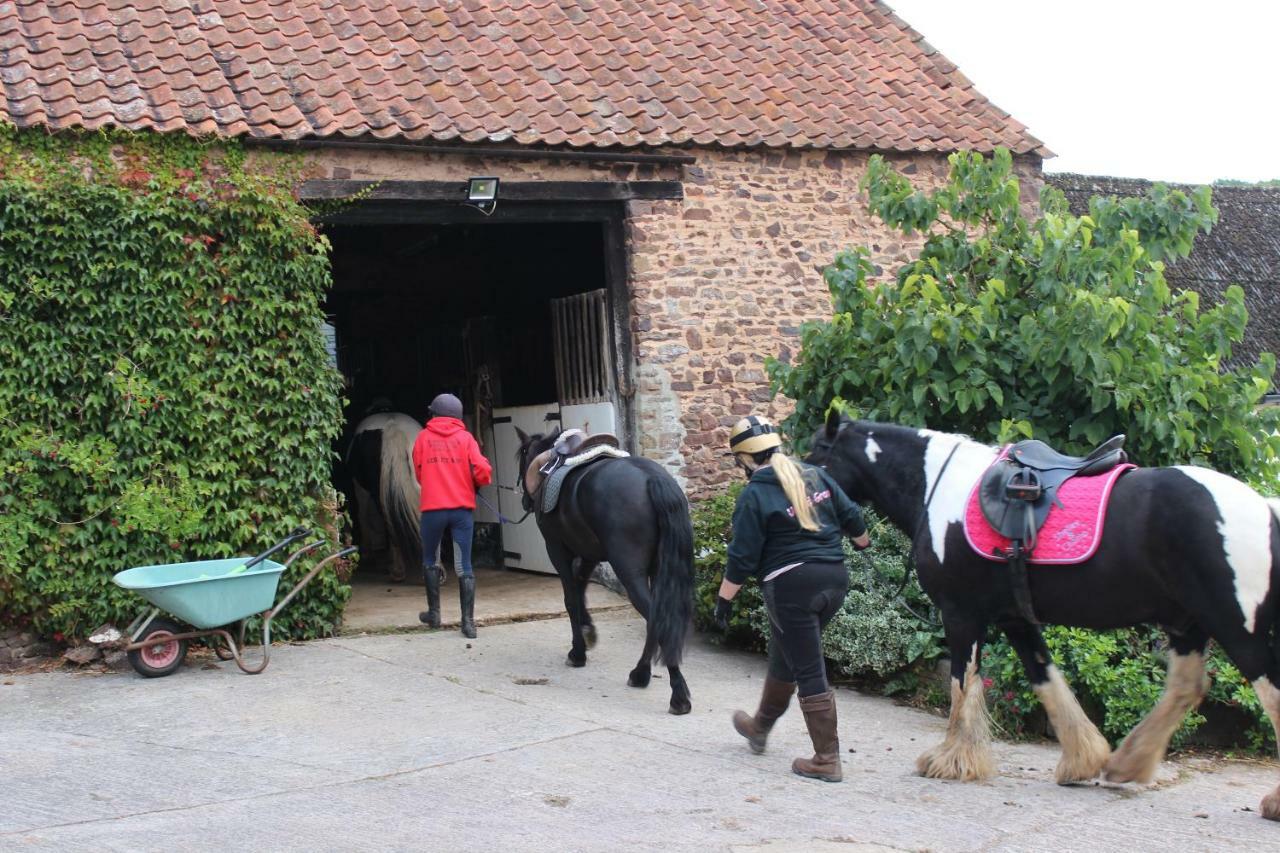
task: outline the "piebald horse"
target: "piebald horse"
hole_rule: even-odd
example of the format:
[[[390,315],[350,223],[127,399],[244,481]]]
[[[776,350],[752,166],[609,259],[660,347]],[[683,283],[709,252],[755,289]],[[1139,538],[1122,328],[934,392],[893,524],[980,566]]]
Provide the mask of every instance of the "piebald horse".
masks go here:
[[[421,571],[421,543],[419,525],[419,486],[413,471],[412,452],[414,442],[422,427],[414,418],[404,413],[384,412],[367,416],[357,425],[346,459],[353,480],[355,501],[360,520],[362,549],[372,550],[384,535],[393,557],[389,573],[391,580],[400,581]]]
[[[1039,626],[1018,615],[1005,564],[979,556],[968,543],[963,524],[969,492],[1000,451],[962,436],[881,423],[854,421],[833,414],[814,438],[808,461],[824,466],[853,500],[870,503],[914,540],[912,553],[922,586],[942,614],[951,660],[951,708],[945,740],[918,757],[917,769],[923,776],[972,781],[994,775],[983,683],[978,671],[986,632],[992,624],[1004,632],[1018,654],[1064,750],[1055,773],[1060,784],[1088,781],[1101,774],[1112,782],[1150,782],[1164,756],[1171,736],[1208,690],[1203,656],[1209,639],[1215,640],[1252,685],[1280,738],[1280,639],[1276,621],[1280,606],[1280,502],[1266,500],[1242,482],[1207,468],[1184,466],[1132,469],[1115,481],[1095,553],[1075,566],[1031,566],[1029,584],[1035,615],[1040,622],[1103,630],[1151,623],[1166,630],[1172,647],[1163,697],[1113,753],[1053,664]],[[1262,799],[1261,815],[1280,821],[1280,786]]]

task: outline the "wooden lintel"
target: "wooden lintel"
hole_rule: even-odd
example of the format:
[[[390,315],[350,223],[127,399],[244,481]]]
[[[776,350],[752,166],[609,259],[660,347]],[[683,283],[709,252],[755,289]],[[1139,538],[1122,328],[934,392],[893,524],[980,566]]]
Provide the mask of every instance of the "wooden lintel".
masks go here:
[[[679,200],[683,198],[683,187],[680,181],[579,181],[501,181],[499,187],[498,206],[505,202],[602,202],[640,200]],[[462,181],[404,181],[310,180],[303,183],[300,192],[302,201],[317,201],[357,198],[372,201],[465,202],[467,183]]]

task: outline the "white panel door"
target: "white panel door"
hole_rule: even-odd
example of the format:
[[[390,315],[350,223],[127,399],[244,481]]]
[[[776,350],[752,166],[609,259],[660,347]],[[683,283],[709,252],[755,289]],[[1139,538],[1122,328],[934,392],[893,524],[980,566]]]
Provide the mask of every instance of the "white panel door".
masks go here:
[[[543,433],[556,428],[558,421],[545,419],[548,414],[556,415],[560,408],[557,402],[542,405],[493,409],[494,422],[493,460],[500,508],[504,516],[514,521],[524,514],[517,482],[518,474],[516,456],[520,443],[515,430],[519,428],[528,434]],[[502,537],[505,566],[552,574],[556,572],[546,553],[545,543],[537,527],[535,517],[531,515],[519,525],[502,524]]]
[[[616,422],[614,406],[611,402],[587,403],[585,404],[567,405],[560,407],[562,428],[567,430],[575,428],[583,430],[586,434],[607,433],[616,434]]]

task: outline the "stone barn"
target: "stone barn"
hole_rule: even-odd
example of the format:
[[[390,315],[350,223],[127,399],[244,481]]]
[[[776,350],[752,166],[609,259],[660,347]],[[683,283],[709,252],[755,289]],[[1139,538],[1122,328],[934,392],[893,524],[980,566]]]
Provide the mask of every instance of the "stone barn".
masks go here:
[[[697,498],[734,476],[721,455],[730,424],[748,412],[785,415],[770,395],[764,359],[792,355],[801,323],[830,311],[821,269],[839,249],[861,242],[886,266],[905,259],[909,247],[880,231],[858,202],[858,184],[869,155],[881,152],[924,184],[946,174],[950,151],[1011,149],[1030,195],[1038,188],[1044,147],[885,5],[871,0],[704,2],[695,0],[334,0],[0,0],[0,120],[51,131],[112,126],[142,132],[242,139],[256,157],[302,156],[309,178],[300,188],[332,242],[333,288],[328,305],[332,357],[346,378],[352,424],[380,398],[420,419],[435,392],[457,392],[497,469],[499,488],[485,490],[488,501],[514,517],[514,431],[577,426],[618,433],[629,448],[664,463]],[[507,528],[498,546],[506,566],[547,569],[534,529]],[[483,507],[477,520],[498,520]]]

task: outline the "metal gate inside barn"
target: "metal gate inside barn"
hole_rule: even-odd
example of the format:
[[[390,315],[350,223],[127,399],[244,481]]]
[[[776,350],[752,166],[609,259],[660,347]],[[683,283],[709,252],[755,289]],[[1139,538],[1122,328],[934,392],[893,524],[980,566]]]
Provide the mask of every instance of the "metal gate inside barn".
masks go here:
[[[494,443],[497,453],[495,472],[502,514],[517,519],[522,513],[520,494],[516,486],[518,474],[515,457],[520,444],[516,427],[529,434],[558,429],[580,429],[590,434],[618,432],[614,335],[611,328],[607,288],[551,300],[551,330],[557,399],[537,405],[496,409],[493,417]],[[503,529],[503,563],[510,567],[555,574],[536,524],[524,524]]]

